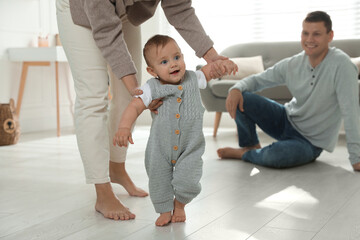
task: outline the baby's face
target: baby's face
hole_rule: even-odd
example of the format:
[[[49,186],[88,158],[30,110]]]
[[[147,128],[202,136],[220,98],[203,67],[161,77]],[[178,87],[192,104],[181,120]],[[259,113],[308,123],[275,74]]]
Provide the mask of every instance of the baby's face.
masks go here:
[[[172,84],[179,84],[183,77],[185,73],[186,66],[180,49],[175,41],[171,41],[164,46],[154,47],[149,51],[149,58],[151,65],[152,70],[160,79],[161,83]]]

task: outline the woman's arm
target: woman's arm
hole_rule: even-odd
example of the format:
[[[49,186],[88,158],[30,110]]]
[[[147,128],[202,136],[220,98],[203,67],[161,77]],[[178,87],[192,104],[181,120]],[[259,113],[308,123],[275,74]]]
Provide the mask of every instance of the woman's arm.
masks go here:
[[[109,64],[112,70],[118,79],[122,79],[124,76],[136,73],[136,69],[123,38],[122,23],[120,17],[116,13],[115,7],[111,1],[97,0],[83,1],[83,7],[90,24],[94,40],[106,60]]]
[[[191,1],[187,0],[162,0],[161,5],[168,20],[171,25],[174,26],[179,33],[183,38],[191,47],[195,52],[198,57],[203,57],[213,46],[213,42],[206,33],[201,24],[197,16],[196,16],[194,8],[191,5]]]
[[[142,90],[138,89],[138,83],[135,74],[131,74],[123,77],[122,80],[124,84],[131,96],[137,95],[141,95],[143,92]]]
[[[174,26],[187,43],[194,49],[197,56],[204,58],[207,63],[211,63],[217,60],[226,60],[229,58],[219,55],[213,47],[213,42],[208,35],[207,35],[195,13],[194,9],[191,5],[191,1],[185,0],[179,0],[175,1],[171,0],[162,0],[161,4],[165,14],[170,24]],[[220,67],[216,65],[213,65],[212,71],[215,78],[221,77],[224,73]]]

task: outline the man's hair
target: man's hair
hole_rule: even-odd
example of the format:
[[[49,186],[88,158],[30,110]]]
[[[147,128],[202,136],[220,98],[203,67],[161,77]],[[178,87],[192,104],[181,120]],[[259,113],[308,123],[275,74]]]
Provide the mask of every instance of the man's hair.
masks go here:
[[[324,24],[327,30],[327,32],[328,34],[331,30],[332,32],[332,21],[330,17],[326,12],[320,11],[315,11],[307,14],[306,19],[305,17],[304,22],[312,22],[310,23],[319,22],[324,22]]]
[[[147,57],[147,55],[149,51],[152,47],[154,47],[158,48],[159,46],[162,47],[163,47],[171,41],[175,41],[174,39],[168,36],[164,35],[157,34],[150,38],[146,43],[143,49],[143,55],[146,62],[149,67],[150,65],[150,63]]]

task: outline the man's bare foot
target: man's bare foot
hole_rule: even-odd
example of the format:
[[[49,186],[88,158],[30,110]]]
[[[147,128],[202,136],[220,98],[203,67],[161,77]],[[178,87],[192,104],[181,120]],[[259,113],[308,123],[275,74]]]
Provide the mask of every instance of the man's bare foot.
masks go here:
[[[159,217],[158,218],[155,223],[157,227],[158,226],[164,226],[170,223],[171,219],[171,212],[164,212],[166,213],[161,213]]]
[[[104,217],[116,220],[127,220],[134,219],[135,215],[129,211],[129,209],[124,206],[116,196],[113,191],[110,183],[105,183],[103,184],[95,184],[97,199],[95,207],[96,211],[102,213]]]
[[[235,148],[228,148],[230,147],[225,148],[221,148],[217,150],[217,155],[218,153],[219,158],[224,159],[228,158],[235,159],[242,159],[243,154],[250,150],[256,149],[260,149],[261,148],[260,144],[257,144],[251,147]]]
[[[360,171],[360,162],[352,165],[355,172],[356,171]]]
[[[145,197],[148,196],[148,193],[142,189],[137,187],[132,181],[128,174],[127,173],[125,167],[125,163],[119,163],[111,162],[110,160],[110,171],[109,169],[110,174],[110,178],[112,183],[116,183],[122,185],[129,194],[131,196],[141,197]]]
[[[174,209],[173,214],[171,220],[172,223],[179,222],[185,222],[186,218],[185,209],[184,211],[185,205],[186,204],[181,203],[175,199],[174,202]]]

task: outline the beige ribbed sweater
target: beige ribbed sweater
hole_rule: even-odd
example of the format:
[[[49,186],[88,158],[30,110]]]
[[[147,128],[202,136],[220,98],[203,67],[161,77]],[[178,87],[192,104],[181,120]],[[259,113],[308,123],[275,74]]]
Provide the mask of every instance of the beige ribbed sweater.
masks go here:
[[[134,25],[139,25],[152,17],[160,0],[148,0],[144,1],[138,0],[70,0],[70,7],[72,18],[74,23],[91,29],[96,43],[112,70],[119,79],[127,75],[136,73],[136,69],[123,38],[121,18],[126,14],[129,21]],[[201,57],[213,46],[213,42],[206,34],[193,9],[189,0],[162,0],[161,5],[168,20],[177,30],[180,34],[195,51],[197,56]]]

